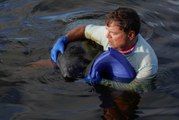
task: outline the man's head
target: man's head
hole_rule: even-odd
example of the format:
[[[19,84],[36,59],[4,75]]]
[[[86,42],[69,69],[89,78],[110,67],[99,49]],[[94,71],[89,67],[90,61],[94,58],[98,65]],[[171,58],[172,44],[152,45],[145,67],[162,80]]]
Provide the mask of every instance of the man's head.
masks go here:
[[[116,22],[117,24],[120,28],[122,30],[127,33],[132,30],[133,31],[134,31],[136,35],[139,33],[140,27],[140,19],[137,13],[133,9],[129,8],[119,8],[115,10],[110,13],[106,16],[106,25],[109,26],[112,22]]]
[[[119,8],[109,13],[106,17],[106,29],[108,30],[107,37],[109,41],[110,46],[116,49],[120,50],[124,50],[128,49],[133,45],[135,41],[134,40],[137,34],[139,33],[140,29],[140,19],[137,13],[133,9],[127,8]]]

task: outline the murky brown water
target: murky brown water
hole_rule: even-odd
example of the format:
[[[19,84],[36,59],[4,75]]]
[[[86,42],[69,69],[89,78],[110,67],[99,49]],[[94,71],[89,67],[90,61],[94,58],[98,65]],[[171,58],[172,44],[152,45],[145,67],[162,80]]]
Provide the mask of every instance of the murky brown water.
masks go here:
[[[123,120],[127,117],[139,120],[162,120],[166,119],[179,120],[179,106],[179,83],[178,79],[179,75],[179,52],[178,54],[179,46],[179,6],[178,8],[179,2],[176,0],[166,0],[150,1],[140,0],[136,1],[128,0],[73,0],[64,0],[66,1],[58,0],[0,0],[0,120],[101,120],[105,118],[110,120],[111,117]],[[158,56],[159,60],[159,73],[156,82],[156,90],[139,95],[136,93],[123,93],[117,92],[112,94],[107,91],[94,91],[91,87],[84,83],[69,82],[65,82],[61,75],[51,67],[49,59],[50,50],[53,44],[60,35],[76,25],[85,24],[92,22],[94,23],[100,19],[103,18],[104,14],[120,6],[125,6],[133,8],[138,12],[142,20],[142,28],[141,32],[148,42],[152,45]]]

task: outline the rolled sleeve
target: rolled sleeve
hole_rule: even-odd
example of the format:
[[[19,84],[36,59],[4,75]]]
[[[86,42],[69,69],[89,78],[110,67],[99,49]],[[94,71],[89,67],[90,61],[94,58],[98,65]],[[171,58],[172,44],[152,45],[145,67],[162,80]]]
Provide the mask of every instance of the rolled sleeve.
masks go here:
[[[108,43],[108,41],[106,37],[107,29],[106,31],[105,26],[100,26],[89,24],[91,25],[87,25],[85,29],[85,36],[86,38],[94,41],[99,44],[103,46],[104,49],[107,49]]]

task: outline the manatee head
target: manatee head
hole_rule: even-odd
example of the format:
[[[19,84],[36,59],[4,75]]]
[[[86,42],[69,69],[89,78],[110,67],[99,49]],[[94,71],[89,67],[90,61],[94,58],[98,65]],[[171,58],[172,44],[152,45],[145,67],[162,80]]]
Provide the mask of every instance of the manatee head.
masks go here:
[[[68,44],[63,55],[59,55],[58,58],[57,64],[60,70],[62,75],[65,79],[67,81],[73,81],[78,79],[86,77],[85,76],[86,70],[88,66],[95,57],[101,50],[102,52],[102,47],[95,43],[94,43],[90,40],[79,40],[81,41],[72,42]]]
[[[93,42],[90,40],[81,40],[74,42],[70,42],[67,46],[63,55],[59,55],[58,59],[57,64],[60,70],[63,77],[68,81],[73,81],[77,79],[83,78],[85,75],[86,70],[88,67],[88,66],[92,61],[97,54],[101,51],[102,51],[102,47],[94,42]],[[83,25],[93,24],[100,25],[104,24],[104,20],[94,19],[85,19],[81,20],[78,20],[70,23],[66,25],[66,27],[64,31],[64,35],[65,34],[72,29],[78,26]]]

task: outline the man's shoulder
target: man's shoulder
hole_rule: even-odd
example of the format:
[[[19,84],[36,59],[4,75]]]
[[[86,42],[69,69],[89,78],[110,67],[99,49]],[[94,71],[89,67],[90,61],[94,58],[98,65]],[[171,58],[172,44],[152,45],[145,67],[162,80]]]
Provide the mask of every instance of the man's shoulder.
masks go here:
[[[157,67],[158,63],[158,60],[154,50],[153,49],[150,45],[151,44],[148,44],[146,40],[140,35],[139,37],[138,35],[138,40],[136,46],[136,47],[132,53],[130,54],[132,55],[127,56],[127,57],[130,62],[134,67],[137,70],[143,68],[145,66],[151,66],[156,65]]]
[[[136,51],[148,54],[155,54],[155,52],[151,45],[139,34],[138,36],[138,40],[136,46]]]
[[[106,31],[105,26],[100,25],[88,24],[90,25],[86,25],[85,30],[88,31],[92,31],[90,32],[95,31]]]

